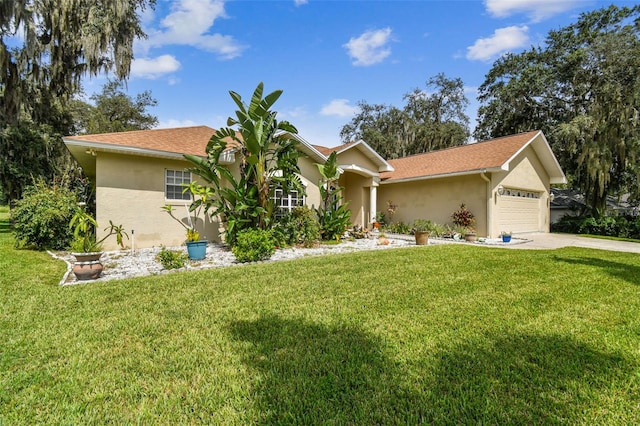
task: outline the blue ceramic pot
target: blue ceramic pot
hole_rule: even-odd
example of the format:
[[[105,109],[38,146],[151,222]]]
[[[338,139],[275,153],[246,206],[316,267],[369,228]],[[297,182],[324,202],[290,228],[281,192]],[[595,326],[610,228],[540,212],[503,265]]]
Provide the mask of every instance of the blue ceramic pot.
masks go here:
[[[207,240],[201,240],[199,241],[191,242],[187,242],[188,257],[192,260],[201,260],[205,258],[207,245]]]

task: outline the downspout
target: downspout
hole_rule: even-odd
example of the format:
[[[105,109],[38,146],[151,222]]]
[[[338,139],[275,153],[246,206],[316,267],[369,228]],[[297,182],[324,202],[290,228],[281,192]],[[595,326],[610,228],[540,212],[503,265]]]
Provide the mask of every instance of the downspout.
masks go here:
[[[486,188],[486,209],[487,233],[486,237],[491,238],[492,236],[492,225],[493,219],[491,215],[491,210],[492,212],[491,205],[492,198],[491,189],[491,180],[486,175],[486,168],[480,173],[480,177],[487,183]]]

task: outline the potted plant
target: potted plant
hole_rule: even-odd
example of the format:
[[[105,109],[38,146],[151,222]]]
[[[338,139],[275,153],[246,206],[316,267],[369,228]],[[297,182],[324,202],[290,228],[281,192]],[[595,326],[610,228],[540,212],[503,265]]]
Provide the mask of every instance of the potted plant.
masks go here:
[[[385,214],[382,212],[377,212],[373,223],[373,227],[374,229],[378,229],[383,225],[385,224]]]
[[[412,231],[415,237],[416,245],[428,245],[428,238],[433,228],[433,223],[429,220],[421,219],[417,219],[413,222]]]
[[[116,225],[109,221],[110,226],[104,229],[109,232],[100,240],[96,242],[95,231],[98,225],[95,219],[81,208],[79,207],[71,220],[69,226],[74,229],[74,240],[71,245],[72,254],[76,260],[72,270],[78,280],[90,280],[97,279],[103,271],[103,266],[100,261],[102,254],[102,243],[110,236],[115,235],[117,243],[124,249],[123,236],[129,238],[122,225]]]
[[[187,223],[175,216],[172,205],[166,205],[162,207],[170,216],[186,229],[186,244],[189,257],[192,260],[201,260],[205,258],[206,254],[206,249],[208,241],[205,239],[200,240],[200,234],[195,225],[198,217],[202,211],[207,205],[208,200],[212,197],[213,193],[212,188],[201,186],[194,181],[185,185],[183,193],[188,191],[191,193],[193,200],[188,208]]]
[[[509,232],[504,231],[500,233],[503,242],[507,243],[511,241],[512,234],[509,230]]]
[[[471,227],[467,227],[465,231],[464,237],[465,241],[470,242],[475,242],[477,239],[477,234],[475,228]]]

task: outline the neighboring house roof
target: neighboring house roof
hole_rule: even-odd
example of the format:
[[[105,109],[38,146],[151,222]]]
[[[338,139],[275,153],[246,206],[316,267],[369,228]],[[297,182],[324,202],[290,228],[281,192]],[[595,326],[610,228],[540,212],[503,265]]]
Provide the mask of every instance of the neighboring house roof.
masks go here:
[[[568,188],[564,189],[551,188],[552,200],[550,204],[551,209],[558,210],[563,210],[581,211],[587,208],[584,196],[577,190]],[[639,212],[638,206],[629,202],[629,194],[625,194],[619,198],[609,195],[606,198],[606,203],[607,209],[622,214],[627,214],[637,216]]]
[[[471,144],[406,157],[388,161],[396,171],[381,174],[382,183],[429,179],[450,176],[496,171],[508,171],[510,162],[529,145],[533,148],[549,175],[551,183],[566,183],[566,178],[541,131],[533,131]]]
[[[581,210],[587,207],[583,195],[576,190],[572,189],[563,189],[551,188],[551,192],[552,198],[550,204],[550,209],[558,209]]]
[[[358,150],[376,165],[378,166],[377,172],[389,172],[394,170],[393,167],[363,140],[358,140],[358,141],[347,143],[331,148],[321,146],[317,145],[313,145],[317,150],[326,156],[328,156],[335,151],[338,155],[349,150]],[[353,165],[342,165],[341,163],[340,168],[346,170],[357,166]]]

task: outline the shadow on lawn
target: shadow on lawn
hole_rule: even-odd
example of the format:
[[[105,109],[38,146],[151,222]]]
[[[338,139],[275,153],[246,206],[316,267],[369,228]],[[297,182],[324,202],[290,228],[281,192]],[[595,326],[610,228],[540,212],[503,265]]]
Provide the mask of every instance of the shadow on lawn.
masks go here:
[[[443,423],[458,423],[453,419],[462,419],[466,422],[497,424],[530,424],[581,423],[585,417],[597,418],[596,413],[609,410],[598,406],[598,395],[612,393],[603,388],[612,383],[626,381],[632,374],[632,368],[621,357],[597,351],[584,344],[562,336],[543,336],[516,334],[507,334],[494,338],[480,339],[474,343],[470,342],[448,351],[441,356],[434,386],[432,404],[433,415],[428,422]],[[630,400],[629,411],[636,406]]]
[[[638,266],[596,258],[571,258],[556,256],[554,256],[554,260],[569,263],[597,267],[602,269],[612,276],[618,278],[622,279],[632,284],[640,285],[640,267]]]
[[[350,325],[330,326],[266,315],[254,321],[239,321],[231,324],[230,331],[235,340],[251,344],[247,347],[243,344],[244,361],[255,377],[251,391],[261,424],[458,424],[463,423],[522,424],[580,422],[599,411],[598,399],[602,394],[613,392],[605,387],[612,382],[624,383],[632,374],[631,368],[621,357],[597,351],[579,342],[560,336],[543,336],[511,334],[480,338],[422,360],[408,360],[402,368],[387,355],[381,339]]]
[[[280,318],[276,316],[267,316],[254,321],[241,321],[231,324],[231,333],[235,339],[252,343],[252,350],[246,354],[244,362],[258,373],[254,391],[255,402],[260,414],[258,424],[389,424],[401,419],[403,424],[415,424],[425,421],[422,412],[424,406],[400,384],[400,372],[390,359],[386,357],[379,339],[350,325],[330,326]]]
[[[0,234],[7,233],[11,232],[10,231],[10,223],[9,219],[0,219]]]

